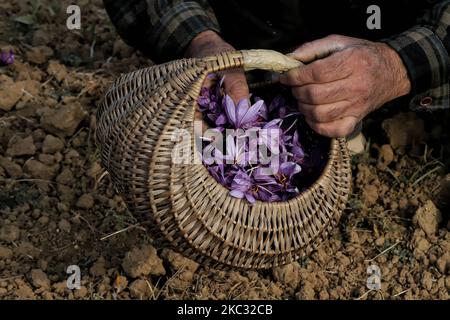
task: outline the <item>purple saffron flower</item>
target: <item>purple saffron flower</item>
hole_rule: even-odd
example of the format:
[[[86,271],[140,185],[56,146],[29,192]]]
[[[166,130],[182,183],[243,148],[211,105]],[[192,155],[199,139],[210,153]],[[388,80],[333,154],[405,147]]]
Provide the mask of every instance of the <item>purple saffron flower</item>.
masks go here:
[[[14,60],[14,54],[12,49],[10,49],[8,53],[8,51],[2,51],[0,54],[0,63],[3,65],[8,65],[13,64]]]
[[[210,127],[224,134],[229,129],[236,129],[234,133],[226,136],[225,141],[224,151],[215,144],[204,141],[203,163],[215,180],[231,191],[230,195],[237,198],[245,199],[251,203],[258,200],[269,202],[288,200],[300,193],[299,188],[299,178],[297,174],[303,170],[307,172],[320,170],[315,162],[323,162],[321,156],[325,153],[318,147],[313,147],[310,154],[306,154],[300,140],[301,125],[299,120],[301,115],[297,109],[295,99],[278,95],[267,105],[260,97],[252,97],[239,101],[236,105],[229,96],[224,93],[223,86],[224,76],[219,80],[213,78],[213,85],[209,88],[202,88],[198,100],[198,108],[203,114],[203,119],[208,123]]]
[[[236,106],[230,96],[225,95],[224,102],[225,113],[226,113],[228,120],[233,127],[237,129],[238,128],[246,129],[251,127],[257,122],[259,115],[259,111],[264,103],[265,102],[261,100],[250,106],[249,100],[245,99],[240,100]]]
[[[300,162],[304,160],[305,154],[303,149],[299,141],[299,134],[297,130],[296,130],[293,135],[292,140],[291,151],[293,159],[296,162]]]
[[[239,198],[241,199],[245,197],[250,203],[254,203],[256,200],[251,190],[253,186],[252,180],[250,176],[243,170],[240,170],[235,176],[232,182],[231,187],[230,195],[234,197]]]

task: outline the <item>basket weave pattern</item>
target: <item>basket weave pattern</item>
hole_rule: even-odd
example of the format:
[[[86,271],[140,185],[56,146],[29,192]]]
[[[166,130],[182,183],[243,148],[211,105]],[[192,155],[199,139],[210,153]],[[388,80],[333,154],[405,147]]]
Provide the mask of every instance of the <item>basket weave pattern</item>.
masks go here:
[[[244,200],[231,197],[228,190],[217,182],[201,163],[193,147],[194,143],[193,124],[197,98],[204,80],[209,73],[246,66],[242,52],[230,52],[202,59],[185,59],[143,69],[125,75],[116,80],[107,93],[97,113],[97,140],[100,147],[102,164],[109,172],[113,182],[125,199],[130,210],[138,215],[146,217],[154,228],[157,237],[161,237],[177,251],[201,263],[220,266],[260,269],[288,263],[310,253],[327,235],[338,221],[350,194],[351,175],[350,159],[344,139],[331,139],[329,159],[323,174],[307,191],[288,201],[271,203],[258,201],[252,205]],[[175,164],[172,160],[172,152],[176,145],[185,149],[196,162],[188,164]],[[173,141],[173,132],[179,129],[185,129],[192,133],[190,141]]]

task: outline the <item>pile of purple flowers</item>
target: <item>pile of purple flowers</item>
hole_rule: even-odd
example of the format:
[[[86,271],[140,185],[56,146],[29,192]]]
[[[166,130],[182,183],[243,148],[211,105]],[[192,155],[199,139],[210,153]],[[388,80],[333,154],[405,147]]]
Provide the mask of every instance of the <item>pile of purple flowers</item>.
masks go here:
[[[223,78],[210,88],[202,87],[198,100],[198,106],[203,118],[210,130],[222,135],[220,140],[224,145],[218,144],[218,140],[208,139],[204,133],[202,160],[210,173],[217,181],[230,190],[230,195],[239,198],[245,198],[252,204],[257,200],[270,202],[285,201],[294,197],[300,193],[297,179],[307,156],[300,141],[300,114],[296,108],[294,99],[277,96],[268,104],[260,98],[252,96],[250,100],[244,99],[235,104],[231,98],[223,92]]]

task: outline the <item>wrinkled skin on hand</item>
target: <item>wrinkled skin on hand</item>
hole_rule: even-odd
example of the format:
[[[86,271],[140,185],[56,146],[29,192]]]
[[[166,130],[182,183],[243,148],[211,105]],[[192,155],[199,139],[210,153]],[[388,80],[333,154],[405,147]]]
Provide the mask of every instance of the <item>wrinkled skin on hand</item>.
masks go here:
[[[222,39],[220,36],[213,31],[208,30],[200,33],[192,40],[186,50],[185,55],[187,57],[203,57],[229,51],[236,51],[233,47]],[[236,69],[227,71],[221,73],[221,76],[225,75],[224,82],[224,91],[232,98],[235,103],[242,99],[249,99],[249,90],[243,69]],[[202,86],[206,87],[210,87],[212,83],[210,78],[207,78]],[[196,121],[202,121],[202,115],[198,110],[195,115]],[[203,121],[202,131],[206,130],[208,126]]]
[[[196,36],[191,42],[186,51],[185,55],[188,57],[203,57],[229,51],[236,51],[231,45],[227,43],[218,35],[212,31],[205,31]],[[224,84],[225,92],[236,102],[244,98],[249,99],[249,90],[243,69],[238,69],[236,70],[223,71],[221,75],[225,75]]]
[[[289,55],[307,64],[305,66],[293,69],[280,76],[280,82],[292,87],[292,92],[298,102],[298,107],[305,116],[308,124],[319,134],[330,137],[344,137],[352,133],[355,127],[365,116],[393,99],[408,94],[412,88],[404,65],[397,53],[386,44],[342,36],[333,35],[328,37],[304,44]]]

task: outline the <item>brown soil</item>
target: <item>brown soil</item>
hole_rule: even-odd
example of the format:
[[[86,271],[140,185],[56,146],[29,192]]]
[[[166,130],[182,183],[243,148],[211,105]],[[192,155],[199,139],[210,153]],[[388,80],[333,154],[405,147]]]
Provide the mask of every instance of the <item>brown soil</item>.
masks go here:
[[[387,111],[378,112],[365,122],[365,132],[369,142],[365,152],[354,158],[354,191],[343,218],[333,234],[310,257],[290,265],[263,272],[212,270],[197,264],[154,242],[142,222],[133,217],[101,168],[94,142],[95,109],[107,87],[119,74],[152,64],[119,40],[99,1],[79,1],[82,11],[82,30],[69,32],[65,27],[67,1],[58,2],[42,0],[31,25],[12,22],[12,18],[32,13],[29,1],[0,2],[0,47],[4,49],[12,47],[17,55],[14,65],[0,68],[0,299],[133,299],[224,299],[231,298],[256,299],[450,299],[450,251],[449,212],[450,176],[443,177],[448,172],[450,151],[448,127],[450,123],[448,113],[441,112],[434,115],[405,113],[395,114],[405,103],[399,102]],[[81,268],[81,290],[69,290],[66,285],[68,266],[74,264]],[[366,287],[368,277],[367,268],[373,264],[379,266],[381,273],[381,290],[371,290]]]

